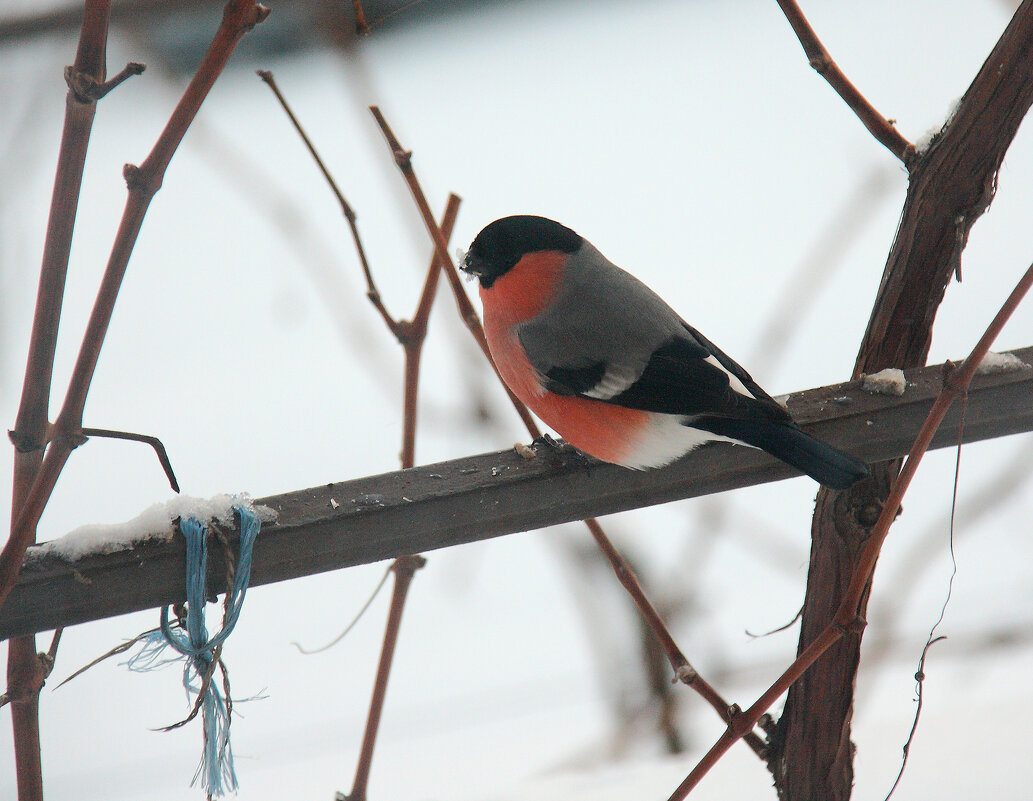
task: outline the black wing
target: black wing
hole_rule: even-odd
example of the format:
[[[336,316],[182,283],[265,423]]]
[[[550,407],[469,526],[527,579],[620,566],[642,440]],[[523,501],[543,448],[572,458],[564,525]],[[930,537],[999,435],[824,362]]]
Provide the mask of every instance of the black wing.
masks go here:
[[[557,394],[581,396],[645,411],[691,416],[706,415],[783,422],[792,421],[789,413],[757,385],[745,370],[686,325],[687,336],[674,336],[654,352],[637,380],[622,392],[611,397],[601,397],[591,392],[601,381],[608,368],[607,363],[599,362],[576,368],[552,367],[544,373],[544,383],[547,389]],[[746,395],[733,388],[729,374],[735,377],[752,395]],[[721,366],[708,361],[712,356]]]

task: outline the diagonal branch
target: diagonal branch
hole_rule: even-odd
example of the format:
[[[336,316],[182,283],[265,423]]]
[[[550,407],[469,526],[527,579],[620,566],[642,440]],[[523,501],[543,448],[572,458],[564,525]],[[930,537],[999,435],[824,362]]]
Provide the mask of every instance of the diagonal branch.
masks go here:
[[[828,52],[794,0],[776,0],[796,34],[809,60],[809,65],[828,82],[853,111],[873,136],[909,168],[916,155],[916,148],[902,136],[888,119],[878,112],[845,75]]]
[[[375,283],[361,239],[357,225],[357,215],[346,199],[276,82],[272,72],[265,70],[258,70],[257,75],[269,86],[297,132],[303,141],[336,198],[348,223],[367,284],[367,296],[393,334],[398,335],[398,324],[384,305],[379,291]]]
[[[378,107],[372,106],[370,110],[386,139],[395,160],[409,188],[429,234],[437,256],[444,268],[463,322],[474,337],[483,353],[492,366],[518,414],[533,437],[538,438],[540,434],[537,424],[527,409],[505,385],[495,368],[479,318],[464,290],[457,270],[448,249],[448,244],[441,230],[438,226],[411,164],[412,152],[404,150]]]

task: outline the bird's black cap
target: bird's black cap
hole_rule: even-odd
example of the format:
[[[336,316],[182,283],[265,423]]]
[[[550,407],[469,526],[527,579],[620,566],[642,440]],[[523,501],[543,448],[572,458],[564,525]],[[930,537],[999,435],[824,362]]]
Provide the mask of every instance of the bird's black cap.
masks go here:
[[[535,252],[553,250],[571,254],[580,248],[583,240],[576,232],[550,219],[529,215],[515,215],[496,220],[484,228],[473,241],[462,266],[463,270],[477,276],[482,286],[489,289],[495,281],[515,266],[524,255]]]

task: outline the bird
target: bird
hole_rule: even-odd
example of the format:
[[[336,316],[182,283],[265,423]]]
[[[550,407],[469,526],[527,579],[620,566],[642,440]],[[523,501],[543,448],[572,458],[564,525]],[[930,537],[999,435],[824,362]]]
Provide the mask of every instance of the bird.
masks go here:
[[[683,319],[645,284],[607,259],[590,242],[563,224],[540,216],[516,215],[494,220],[478,233],[460,263],[462,270],[478,279],[485,337],[498,372],[511,391],[569,445],[596,459],[639,470],[663,467],[709,441],[725,441],[761,449],[831,489],[843,490],[871,474],[867,464],[802,431],[787,411],[755,382],[748,372]]]

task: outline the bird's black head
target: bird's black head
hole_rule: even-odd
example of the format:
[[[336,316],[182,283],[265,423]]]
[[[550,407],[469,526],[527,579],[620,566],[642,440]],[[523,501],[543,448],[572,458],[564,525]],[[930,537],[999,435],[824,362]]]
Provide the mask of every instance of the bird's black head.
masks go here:
[[[490,288],[495,281],[517,264],[524,255],[535,252],[553,250],[571,254],[580,248],[583,240],[577,233],[554,221],[542,217],[526,215],[516,215],[498,219],[487,226],[474,238],[461,269],[478,277],[483,287]]]

